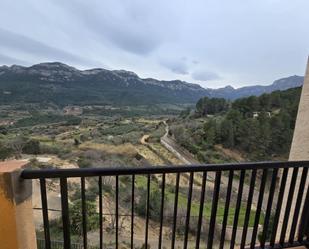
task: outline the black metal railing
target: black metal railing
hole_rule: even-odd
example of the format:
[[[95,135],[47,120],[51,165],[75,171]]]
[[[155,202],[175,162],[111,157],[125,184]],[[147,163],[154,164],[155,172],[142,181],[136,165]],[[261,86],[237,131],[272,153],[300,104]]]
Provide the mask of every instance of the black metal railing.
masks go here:
[[[62,240],[62,248],[75,248],[77,241],[81,242],[81,248],[105,248],[118,248],[122,247],[135,248],[208,248],[257,248],[284,248],[304,245],[308,245],[309,209],[308,172],[309,161],[301,162],[275,162],[211,165],[150,167],[125,167],[101,168],[24,170],[20,176],[24,179],[38,179],[40,184],[43,223],[42,230],[45,249],[58,248],[53,246],[55,238],[51,226],[55,219],[61,220]],[[72,233],[70,211],[71,181],[76,178],[81,180],[74,180],[74,186],[79,185],[81,202],[80,211],[81,216],[80,231],[77,236]],[[57,191],[57,181],[59,181],[61,200],[60,217],[50,218],[49,200],[50,184],[54,186],[52,192]],[[97,217],[99,223],[98,228],[90,232],[90,218],[87,205],[90,188],[96,187],[94,191]],[[120,223],[123,217],[128,218],[127,224],[122,227]],[[107,204],[115,206],[109,212],[105,212]],[[107,226],[106,223],[113,218],[115,226]]]

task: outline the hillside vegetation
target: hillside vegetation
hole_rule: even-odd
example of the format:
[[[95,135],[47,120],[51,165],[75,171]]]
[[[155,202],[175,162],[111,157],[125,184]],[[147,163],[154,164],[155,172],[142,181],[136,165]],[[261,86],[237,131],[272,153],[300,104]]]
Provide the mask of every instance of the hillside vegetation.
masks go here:
[[[197,102],[194,114],[187,112],[183,113],[181,119],[173,122],[171,133],[178,142],[192,153],[197,156],[199,160],[206,162],[217,162],[214,158],[223,161],[228,160],[225,153],[218,153],[218,148],[225,148],[237,151],[248,160],[264,160],[283,159],[287,158],[291,143],[297,112],[301,88],[294,88],[284,91],[277,91],[270,94],[264,94],[259,97],[251,96],[252,97],[238,99],[233,102],[229,102],[224,99],[215,98],[211,99],[206,97],[201,99]]]

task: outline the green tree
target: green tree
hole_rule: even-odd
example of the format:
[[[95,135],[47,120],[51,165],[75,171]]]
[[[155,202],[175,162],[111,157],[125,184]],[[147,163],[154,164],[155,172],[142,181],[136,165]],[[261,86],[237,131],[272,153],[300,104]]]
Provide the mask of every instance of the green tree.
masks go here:
[[[226,119],[222,121],[221,126],[221,140],[224,146],[230,148],[234,147],[235,143],[235,137],[234,130],[234,126],[232,121],[228,119]]]
[[[69,205],[70,219],[71,223],[70,225],[72,233],[76,235],[81,235],[82,233],[82,203],[80,199],[73,202],[73,203]],[[86,200],[87,222],[87,230],[90,231],[94,230],[98,228],[99,228],[99,215],[96,211],[96,204],[97,203]]]
[[[216,121],[213,119],[211,119],[211,120],[205,123],[204,128],[204,140],[207,145],[211,147],[213,147],[216,141],[216,132],[217,128],[216,127]]]
[[[217,114],[226,111],[228,108],[228,103],[225,99],[221,98],[212,98],[204,97],[199,100],[196,105],[196,111],[200,116],[204,116]]]

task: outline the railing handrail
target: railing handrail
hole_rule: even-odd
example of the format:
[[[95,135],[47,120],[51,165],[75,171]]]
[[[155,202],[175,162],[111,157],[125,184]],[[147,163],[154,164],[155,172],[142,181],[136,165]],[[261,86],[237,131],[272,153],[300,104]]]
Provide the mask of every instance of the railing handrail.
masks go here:
[[[26,169],[21,172],[21,179],[39,179],[41,196],[42,212],[45,242],[46,248],[51,249],[51,238],[47,184],[46,179],[55,178],[60,180],[59,189],[61,200],[61,215],[63,235],[63,248],[71,248],[71,216],[69,190],[80,190],[80,204],[74,203],[81,212],[81,221],[77,225],[82,228],[77,235],[82,235],[84,248],[88,248],[88,230],[87,196],[94,194],[98,202],[99,234],[99,246],[103,248],[105,229],[103,223],[105,196],[109,195],[114,204],[115,210],[114,232],[116,249],[118,248],[121,233],[119,227],[120,217],[123,213],[119,210],[125,205],[131,213],[131,243],[131,249],[140,242],[134,242],[134,225],[136,213],[145,219],[144,246],[148,249],[150,218],[159,223],[158,240],[153,241],[161,249],[164,234],[163,225],[171,228],[170,240],[172,249],[176,247],[178,228],[183,229],[184,235],[182,242],[185,249],[189,248],[188,240],[191,229],[196,235],[192,243],[196,244],[195,248],[199,249],[201,243],[206,243],[208,248],[213,248],[216,227],[221,231],[217,240],[222,249],[227,239],[232,249],[238,243],[242,249],[250,244],[250,248],[255,248],[259,233],[260,248],[265,248],[269,243],[270,248],[285,248],[287,241],[290,245],[303,245],[308,242],[306,230],[309,222],[309,190],[305,191],[309,168],[309,161],[282,161],[278,162],[260,162],[193,165],[169,166],[117,167],[54,169]],[[69,178],[80,178],[80,183],[73,187],[69,185]],[[95,188],[87,195],[86,177],[92,177],[94,181],[87,181],[90,186]],[[227,226],[232,224],[231,237],[227,238]],[[211,195],[211,210],[205,206]],[[121,183],[124,179],[120,176],[127,176],[125,189]],[[119,198],[124,194],[129,197],[131,191],[131,196],[130,200]],[[111,181],[104,181],[105,176],[112,177]],[[251,224],[253,228],[250,236],[248,230]],[[241,235],[237,233],[239,227],[242,227]],[[194,203],[195,213],[191,212],[191,208]],[[171,174],[171,178],[166,181],[167,174]],[[181,202],[184,198],[188,198],[186,203]],[[186,214],[180,213],[182,207]],[[258,231],[261,224],[263,232]],[[151,177],[159,174],[159,178]],[[153,206],[157,210],[153,214]],[[192,217],[198,218],[193,222]],[[217,226],[220,221],[221,229]],[[277,231],[280,226],[282,231]],[[107,194],[111,190],[112,195]]]
[[[57,169],[24,169],[21,173],[21,178],[26,179],[53,178],[83,177],[102,176],[131,175],[152,174],[171,173],[194,172],[207,172],[211,171],[213,172],[235,170],[247,170],[258,169],[256,170],[264,169],[295,168],[300,167],[309,168],[309,161],[285,161],[271,162],[255,162],[239,163],[217,164],[184,165],[174,166],[159,166],[137,167],[108,167],[86,168],[79,168]]]

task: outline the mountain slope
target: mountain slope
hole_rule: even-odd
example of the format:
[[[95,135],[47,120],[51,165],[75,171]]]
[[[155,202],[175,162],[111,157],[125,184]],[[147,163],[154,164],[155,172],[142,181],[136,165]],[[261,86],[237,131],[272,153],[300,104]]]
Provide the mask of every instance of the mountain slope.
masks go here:
[[[261,95],[265,93],[270,93],[277,90],[283,91],[288,89],[302,86],[304,79],[304,77],[295,75],[285,78],[284,78],[274,81],[274,83],[270,85],[266,86],[262,86],[260,85],[244,87],[236,89],[231,86],[223,87],[225,88],[213,89],[208,89],[211,97],[217,97],[221,98],[232,99],[232,100],[244,97],[252,96],[253,95],[257,96]]]
[[[208,95],[208,91],[196,84],[191,84],[180,81],[160,81],[152,79],[141,79],[135,73],[119,70],[112,71],[103,69],[94,69],[81,71],[60,63],[45,63],[27,67],[16,66],[6,67],[7,66],[0,67],[0,103],[21,102],[31,103],[36,102],[53,102],[59,105],[76,104],[109,104],[120,105],[143,104],[170,103],[192,103],[204,95]]]
[[[276,90],[281,90],[302,85],[303,77],[298,76],[294,76],[274,82],[274,84],[269,86],[259,86],[247,87],[236,89],[229,87],[218,89],[205,89],[197,84],[193,84],[178,80],[170,81],[162,81],[150,78],[146,79],[141,79],[135,73],[122,70],[112,70],[100,69],[80,70],[58,62],[51,63],[43,63],[27,67],[14,65],[9,67],[5,66],[0,67],[0,104],[23,103],[54,103],[61,106],[70,104],[83,105],[137,105],[167,103],[194,103],[203,96],[214,97],[220,97],[231,99],[253,95],[258,95]]]

